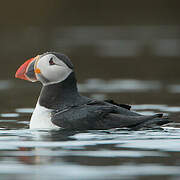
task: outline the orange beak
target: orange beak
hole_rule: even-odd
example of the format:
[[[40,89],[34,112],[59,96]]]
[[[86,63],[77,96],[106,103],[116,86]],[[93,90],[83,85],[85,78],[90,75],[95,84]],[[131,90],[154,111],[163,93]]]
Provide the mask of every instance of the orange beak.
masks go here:
[[[37,80],[35,73],[35,65],[36,57],[34,58],[32,58],[26,61],[25,63],[20,66],[16,72],[15,77],[17,78],[26,80],[34,82],[34,81],[38,81]]]

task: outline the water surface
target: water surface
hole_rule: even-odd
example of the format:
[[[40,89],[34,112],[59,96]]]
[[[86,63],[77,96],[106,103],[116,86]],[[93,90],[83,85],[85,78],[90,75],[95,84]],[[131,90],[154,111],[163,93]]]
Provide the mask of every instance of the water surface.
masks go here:
[[[117,129],[93,131],[76,131],[74,132],[62,130],[55,131],[43,130],[28,130],[29,120],[34,106],[27,106],[28,102],[33,99],[34,105],[37,98],[35,91],[39,92],[39,85],[33,86],[34,84],[18,81],[17,82],[5,80],[1,82],[1,92],[4,93],[4,98],[7,102],[1,110],[0,119],[1,126],[0,131],[0,174],[3,179],[21,179],[25,180],[34,179],[60,179],[84,179],[90,180],[107,179],[159,179],[163,178],[170,179],[180,179],[179,167],[180,163],[180,122],[178,117],[180,114],[180,106],[173,106],[168,103],[150,104],[145,103],[141,104],[134,104],[131,109],[146,115],[162,112],[166,114],[175,116],[176,122],[162,128],[158,128],[149,130],[131,131],[125,128],[121,129]],[[122,98],[127,93],[135,98],[136,102],[141,94],[145,100],[150,95],[152,99],[154,94],[159,93],[166,89],[165,93],[174,96],[175,91],[169,91],[175,84],[168,84],[164,86],[161,81],[148,81],[133,79],[115,79],[111,80],[95,79],[89,79],[78,84],[80,92],[94,98],[101,99],[101,100],[112,97],[116,99]],[[12,89],[18,94],[12,99],[7,97]],[[18,86],[17,83],[21,84],[21,91]],[[10,108],[8,103],[13,102]],[[22,90],[25,92],[22,96]],[[27,102],[24,104],[21,102]]]

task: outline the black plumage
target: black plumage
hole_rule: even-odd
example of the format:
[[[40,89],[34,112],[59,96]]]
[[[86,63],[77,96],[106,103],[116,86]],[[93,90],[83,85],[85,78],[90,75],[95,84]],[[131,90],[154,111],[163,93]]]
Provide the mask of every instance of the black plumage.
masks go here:
[[[167,117],[165,117],[161,114],[157,114],[150,116],[144,116],[130,110],[131,107],[129,105],[119,104],[113,101],[114,100],[99,101],[85,97],[80,95],[77,89],[76,77],[74,71],[65,79],[65,80],[56,84],[48,85],[43,87],[40,96],[39,101],[40,105],[50,109],[54,110],[51,115],[51,121],[56,125],[68,129],[79,130],[98,129],[102,129],[119,128],[126,127],[136,129],[144,128],[153,127],[165,124],[170,122]],[[61,60],[70,68],[73,69],[73,66],[70,60],[67,56],[61,54],[55,53],[51,53],[58,57]]]

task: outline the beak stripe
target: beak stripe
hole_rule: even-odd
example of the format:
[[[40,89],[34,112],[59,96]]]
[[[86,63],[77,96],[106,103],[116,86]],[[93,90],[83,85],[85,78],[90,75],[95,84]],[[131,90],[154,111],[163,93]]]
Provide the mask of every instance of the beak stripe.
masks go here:
[[[28,66],[26,70],[25,77],[26,75],[27,79],[29,79],[31,81],[36,81],[37,80],[34,70],[35,60],[31,62]]]

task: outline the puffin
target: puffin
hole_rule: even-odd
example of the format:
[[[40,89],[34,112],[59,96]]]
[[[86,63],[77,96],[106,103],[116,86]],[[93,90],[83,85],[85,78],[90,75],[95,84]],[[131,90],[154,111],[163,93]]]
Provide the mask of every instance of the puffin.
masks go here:
[[[169,118],[162,115],[164,114],[144,115],[140,114],[136,112],[131,111],[131,106],[124,104],[120,104],[112,100],[106,100],[102,101],[90,98],[82,95],[78,92],[76,76],[75,75],[74,67],[70,59],[65,55],[60,53],[54,52],[47,52],[42,54],[28,60],[18,68],[14,77],[32,82],[40,81],[42,84],[42,89],[35,108],[31,117],[30,122],[30,129],[55,129],[59,128],[69,130],[104,130],[116,128],[128,128],[133,129],[150,128],[159,127],[170,122]]]

